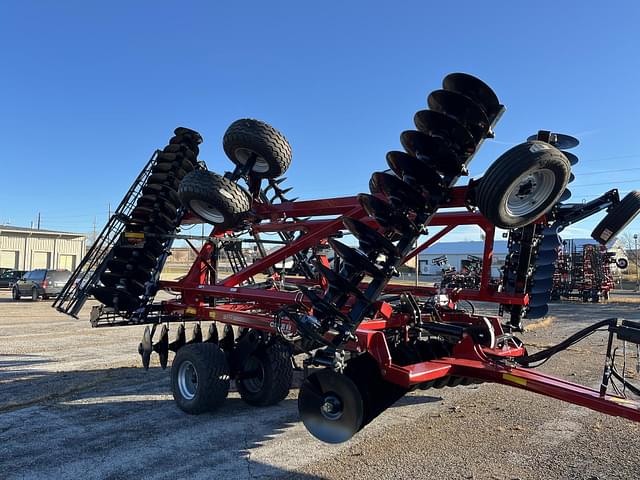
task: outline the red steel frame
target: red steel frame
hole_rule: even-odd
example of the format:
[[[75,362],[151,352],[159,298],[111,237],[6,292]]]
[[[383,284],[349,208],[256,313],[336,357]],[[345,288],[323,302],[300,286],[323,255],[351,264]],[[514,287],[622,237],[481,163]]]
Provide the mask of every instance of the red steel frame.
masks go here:
[[[160,287],[180,293],[182,298],[162,303],[164,313],[178,315],[187,320],[209,320],[271,332],[275,332],[274,313],[285,306],[296,305],[311,310],[312,306],[300,292],[250,288],[239,286],[245,281],[307,248],[318,245],[344,228],[341,217],[348,216],[377,227],[377,223],[367,215],[355,196],[320,200],[287,202],[277,204],[255,203],[253,211],[257,220],[267,220],[266,224],[254,222],[251,228],[253,233],[288,231],[304,231],[304,235],[234,274],[213,284],[207,282],[207,272],[213,268],[208,262],[215,248],[212,242],[205,243],[187,275],[179,281],[160,281]],[[614,395],[601,395],[598,391],[527,369],[495,360],[523,356],[527,353],[523,346],[511,345],[491,348],[477,344],[468,334],[454,348],[453,356],[402,367],[393,363],[384,332],[387,328],[406,329],[410,318],[405,314],[392,314],[390,305],[378,301],[377,314],[371,319],[363,321],[356,332],[357,342],[352,342],[346,347],[352,351],[369,352],[378,363],[384,379],[405,387],[452,375],[500,383],[528,390],[609,414],[640,421],[640,404]],[[406,256],[407,261],[429,247],[459,225],[478,225],[486,234],[480,290],[450,289],[446,292],[454,303],[462,299],[508,304],[527,305],[528,296],[501,293],[490,283],[495,227],[479,213],[470,211],[445,211],[436,214],[429,226],[444,226],[442,230],[417,247]],[[418,296],[431,296],[439,289],[389,283],[384,293],[410,292]],[[476,315],[443,312],[441,321],[462,322],[471,325],[485,323],[485,318]],[[454,187],[448,208],[465,207],[467,187]],[[498,317],[489,317],[497,337],[504,333]],[[295,334],[295,324],[285,319],[279,327]],[[207,298],[228,299],[209,307]],[[298,218],[321,216],[330,218],[303,220]],[[197,219],[190,217],[183,223],[197,223]],[[306,282],[299,278],[291,281]]]

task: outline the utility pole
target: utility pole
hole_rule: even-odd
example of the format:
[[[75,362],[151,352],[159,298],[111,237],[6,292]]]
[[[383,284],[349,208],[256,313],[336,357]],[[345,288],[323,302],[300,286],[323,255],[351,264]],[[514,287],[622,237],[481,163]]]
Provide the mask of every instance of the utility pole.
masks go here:
[[[97,219],[94,215],[93,228],[93,243],[95,243],[97,235],[96,230]]]
[[[109,221],[111,217],[111,210],[110,201],[108,204],[108,214],[107,221]]]
[[[634,252],[636,268],[636,291],[640,291],[640,273],[638,270],[638,234],[634,234],[634,237],[633,235],[635,245]]]
[[[419,254],[416,254],[414,258],[415,258],[415,286],[418,287],[419,285]],[[414,248],[417,248],[418,244],[418,240],[416,239],[414,246]]]
[[[37,220],[37,230],[40,230],[41,219],[41,215],[39,211],[38,213]]]

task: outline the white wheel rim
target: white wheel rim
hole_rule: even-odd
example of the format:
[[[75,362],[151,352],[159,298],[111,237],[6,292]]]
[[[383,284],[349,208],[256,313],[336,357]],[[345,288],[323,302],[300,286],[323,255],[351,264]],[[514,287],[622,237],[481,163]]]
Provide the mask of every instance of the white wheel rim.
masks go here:
[[[539,209],[540,205],[547,200],[552,193],[556,182],[554,172],[548,169],[544,168],[534,171],[525,173],[513,182],[507,191],[506,209],[508,214],[512,216],[525,216]]]
[[[219,224],[224,222],[224,217],[219,209],[215,206],[207,202],[200,200],[192,200],[189,204],[190,208],[198,215],[202,218],[211,223]]]
[[[194,365],[189,361],[183,361],[179,368],[178,375],[178,387],[181,396],[187,400],[192,400],[196,395],[198,384],[198,376]]]
[[[270,168],[268,162],[260,155],[256,152],[250,149],[244,148],[237,148],[235,151],[235,155],[236,159],[241,165],[245,165],[251,156],[256,155],[256,159],[254,164],[251,170],[257,173],[264,173],[268,172]]]

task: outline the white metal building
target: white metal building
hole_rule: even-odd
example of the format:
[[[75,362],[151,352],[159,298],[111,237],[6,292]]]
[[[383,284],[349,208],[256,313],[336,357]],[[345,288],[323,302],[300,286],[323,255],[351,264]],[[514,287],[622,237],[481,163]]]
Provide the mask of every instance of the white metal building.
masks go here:
[[[433,259],[446,255],[449,265],[455,267],[457,271],[462,271],[463,262],[471,255],[482,258],[484,247],[484,241],[462,241],[460,242],[438,242],[428,248],[423,252],[419,254],[419,270],[421,275],[435,275],[440,274],[443,267],[434,264]],[[494,245],[493,254],[492,277],[500,277],[500,272],[499,268],[504,264],[507,252],[507,242],[504,240],[495,240]]]
[[[4,225],[0,225],[0,268],[11,268],[21,270],[30,270],[38,268],[61,269],[74,270],[84,254],[86,238],[83,234],[33,229]]]

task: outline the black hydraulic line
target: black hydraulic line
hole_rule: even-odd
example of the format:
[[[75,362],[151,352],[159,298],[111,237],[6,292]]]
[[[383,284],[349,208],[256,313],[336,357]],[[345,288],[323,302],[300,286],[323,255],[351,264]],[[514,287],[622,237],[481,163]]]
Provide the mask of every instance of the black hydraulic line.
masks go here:
[[[626,380],[615,368],[611,368],[611,375],[622,383],[626,389],[628,389],[634,394],[638,396],[640,396],[640,388],[637,387]]]
[[[514,358],[514,361],[524,367],[529,368],[533,368],[537,365],[531,366],[532,363],[543,361],[549,358],[559,352],[568,348],[598,330],[604,327],[615,327],[618,321],[618,318],[609,318],[596,323],[585,328],[577,332],[558,344],[531,355],[523,356],[525,357]]]

